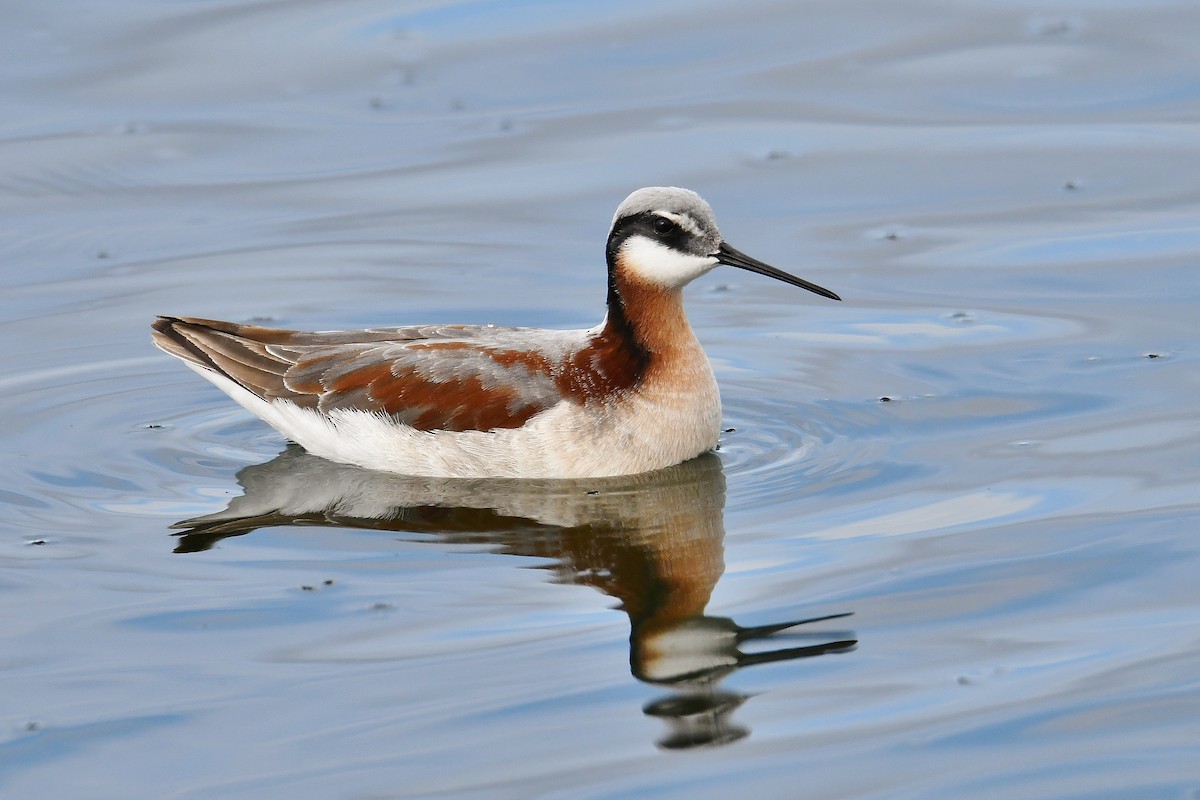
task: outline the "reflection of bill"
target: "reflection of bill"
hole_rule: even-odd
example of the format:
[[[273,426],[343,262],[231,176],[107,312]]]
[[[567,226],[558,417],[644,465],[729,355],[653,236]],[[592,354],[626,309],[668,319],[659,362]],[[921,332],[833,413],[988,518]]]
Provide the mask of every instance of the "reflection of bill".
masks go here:
[[[702,616],[702,608],[695,617],[665,626],[655,625],[652,630],[641,630],[634,624],[631,634],[631,663],[633,674],[645,682],[668,686],[675,692],[651,702],[643,708],[645,714],[663,719],[672,729],[670,735],[659,742],[660,746],[672,749],[727,743],[744,737],[748,731],[729,722],[728,718],[745,700],[746,696],[720,690],[718,685],[722,679],[741,667],[849,651],[857,644],[855,639],[831,639],[831,634],[805,634],[820,640],[811,644],[747,653],[740,651],[741,644],[806,624],[847,617],[849,612],[764,626],[742,627],[727,618]]]
[[[292,446],[270,462],[245,468],[237,476],[245,491],[222,511],[175,524],[183,530],[177,552],[203,551],[222,539],[270,526],[311,524],[436,534],[444,542],[488,544],[507,554],[548,558],[560,582],[590,585],[618,599],[631,622],[630,671],[641,681],[670,688],[672,693],[649,703],[643,711],[669,723],[671,732],[659,745],[672,748],[728,743],[748,733],[728,720],[746,697],[718,689],[720,681],[740,667],[852,650],[856,640],[843,636],[804,634],[811,641],[783,648],[743,652],[740,646],[802,625],[848,616],[844,614],[745,628],[726,618],[705,616],[703,612],[724,569],[723,555],[725,483],[718,457],[707,455],[661,471],[630,476],[576,480],[445,479],[402,476],[331,463]]]

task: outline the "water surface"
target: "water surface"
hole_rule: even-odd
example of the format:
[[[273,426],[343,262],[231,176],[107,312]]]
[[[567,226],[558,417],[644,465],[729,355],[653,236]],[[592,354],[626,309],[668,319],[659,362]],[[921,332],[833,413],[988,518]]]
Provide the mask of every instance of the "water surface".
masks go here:
[[[1200,13],[1186,2],[1032,3],[616,3],[590,9],[550,3],[56,3],[14,5],[4,27],[0,137],[2,406],[0,462],[0,791],[7,797],[804,797],[1188,798],[1200,793],[1197,498],[1200,376],[1195,343],[1200,251],[1200,58],[1193,44]],[[585,327],[602,316],[602,243],[613,208],[633,187],[687,185],[709,198],[731,244],[841,293],[840,305],[742,273],[715,272],[688,289],[689,312],[722,382],[726,429],[719,454],[654,476],[581,483],[418,482],[331,465],[297,451],[147,342],[153,314],[178,313],[315,329],[440,321]]]

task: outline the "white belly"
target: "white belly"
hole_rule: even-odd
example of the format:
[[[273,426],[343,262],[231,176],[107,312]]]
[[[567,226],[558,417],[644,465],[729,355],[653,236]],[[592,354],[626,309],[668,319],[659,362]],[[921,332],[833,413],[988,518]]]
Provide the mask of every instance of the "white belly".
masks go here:
[[[705,362],[703,374],[690,375],[688,381],[640,388],[606,404],[595,403],[585,406],[565,401],[533,417],[523,427],[488,431],[423,431],[398,423],[386,416],[362,411],[336,410],[327,415],[284,401],[265,401],[218,373],[193,367],[237,402],[313,454],[338,462],[403,474],[442,477],[578,478],[631,474],[663,468],[692,458],[717,446],[722,411],[715,382]]]

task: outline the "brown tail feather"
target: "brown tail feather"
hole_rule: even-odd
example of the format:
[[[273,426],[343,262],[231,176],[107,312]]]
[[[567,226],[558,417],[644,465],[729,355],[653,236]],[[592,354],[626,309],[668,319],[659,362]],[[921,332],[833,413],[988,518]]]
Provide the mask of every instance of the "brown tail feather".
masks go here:
[[[182,333],[180,329],[194,321],[173,317],[159,316],[152,323],[152,340],[155,345],[166,352],[183,360],[205,368],[220,371],[208,356]]]
[[[311,405],[316,398],[291,392],[284,384],[284,375],[293,363],[270,352],[267,345],[288,342],[293,332],[204,319],[159,316],[152,324],[154,344],[166,352],[191,363],[229,378],[263,399],[287,398],[303,405]]]

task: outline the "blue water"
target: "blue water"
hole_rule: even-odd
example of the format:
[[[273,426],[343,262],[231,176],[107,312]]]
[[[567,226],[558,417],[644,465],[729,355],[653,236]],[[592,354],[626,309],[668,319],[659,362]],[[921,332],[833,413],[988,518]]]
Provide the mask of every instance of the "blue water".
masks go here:
[[[585,10],[564,3],[57,3],[15,4],[2,27],[0,386],[0,795],[7,797],[429,797],[1188,798],[1200,796],[1199,383],[1195,317],[1200,297],[1200,58],[1194,45],[1200,10],[1185,2],[893,4],[621,3]],[[443,483],[367,473],[308,458],[148,343],[148,320],[163,312],[317,329],[439,321],[584,327],[602,317],[602,244],[614,207],[634,187],[680,184],[704,194],[733,245],[839,292],[840,305],[744,273],[714,272],[688,289],[689,312],[722,383],[726,429],[718,455],[636,481]],[[763,636],[752,629],[844,613]]]

